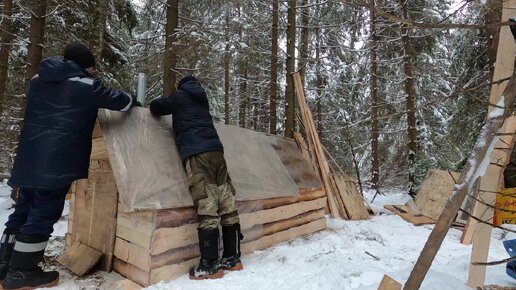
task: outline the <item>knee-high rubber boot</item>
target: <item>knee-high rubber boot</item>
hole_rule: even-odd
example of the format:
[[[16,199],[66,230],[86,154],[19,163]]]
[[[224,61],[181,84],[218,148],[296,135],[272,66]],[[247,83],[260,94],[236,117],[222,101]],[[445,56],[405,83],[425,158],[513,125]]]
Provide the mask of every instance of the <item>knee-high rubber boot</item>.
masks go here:
[[[221,267],[225,270],[234,271],[243,269],[243,265],[240,259],[241,254],[240,249],[240,242],[243,238],[243,235],[241,233],[240,224],[239,223],[232,225],[222,225],[223,243],[224,248],[223,255],[221,261]]]
[[[4,279],[8,271],[11,258],[13,254],[16,237],[17,232],[9,232],[7,229],[3,234],[0,241],[0,281]]]
[[[218,228],[211,230],[198,230],[199,243],[199,247],[201,255],[199,264],[190,270],[189,275],[190,279],[195,280],[212,279],[221,278],[224,273],[220,266],[218,257],[219,245],[219,232]]]
[[[38,265],[43,259],[45,249],[48,242],[48,237],[43,236],[18,234],[16,237],[16,241],[8,272],[2,283],[2,287],[7,290],[21,289],[26,290],[41,288],[52,287],[57,285],[59,280],[59,273],[56,271],[44,272]]]

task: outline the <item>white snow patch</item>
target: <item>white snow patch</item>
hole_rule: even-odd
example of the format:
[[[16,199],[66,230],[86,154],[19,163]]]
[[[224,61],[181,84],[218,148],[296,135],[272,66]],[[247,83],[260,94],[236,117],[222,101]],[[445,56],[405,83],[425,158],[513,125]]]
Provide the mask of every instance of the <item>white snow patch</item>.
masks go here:
[[[488,118],[495,118],[503,115],[504,111],[505,103],[505,97],[502,95],[499,100],[495,107],[489,114]]]
[[[367,221],[347,221],[328,218],[328,228],[323,231],[244,256],[242,260],[245,266],[243,271],[229,272],[221,279],[206,281],[191,281],[186,274],[174,280],[160,282],[145,289],[192,289],[231,289],[270,290],[353,289],[376,290],[384,274],[387,274],[403,284],[408,277],[433,227],[428,225],[417,227],[383,210],[383,204],[402,204],[411,199],[400,189],[383,192],[386,195],[378,195],[371,206],[378,214]],[[471,246],[462,245],[459,241],[461,234],[459,230],[451,229],[443,243],[420,289],[435,289],[444,290],[469,289],[465,284],[469,267]],[[114,282],[125,279],[116,273],[97,272],[78,279],[56,263],[52,263],[47,269],[57,269],[61,275],[60,284],[52,289],[115,289]],[[63,235],[67,221],[66,216],[55,226],[56,230],[47,248],[46,255],[55,258],[65,249]],[[501,240],[516,237],[494,229],[490,245],[489,260],[508,258]],[[504,265],[488,267],[485,284],[496,284],[515,287],[516,284],[513,279],[506,275]],[[9,197],[10,189],[0,183],[0,222],[4,223],[11,211]],[[372,199],[374,191],[365,192],[368,202]]]

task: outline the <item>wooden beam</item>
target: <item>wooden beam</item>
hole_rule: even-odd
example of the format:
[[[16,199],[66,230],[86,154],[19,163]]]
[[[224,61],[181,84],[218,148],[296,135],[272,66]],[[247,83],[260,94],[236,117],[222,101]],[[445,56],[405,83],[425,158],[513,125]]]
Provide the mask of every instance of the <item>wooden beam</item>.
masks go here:
[[[515,140],[516,126],[516,116],[512,116],[506,120],[500,132],[513,133],[509,135],[500,136],[500,141],[495,145],[495,149],[491,156],[491,161],[486,173],[480,180],[480,188],[479,199],[492,206],[496,204],[496,193],[502,186],[504,169],[510,159],[511,151]],[[492,226],[481,223],[477,223],[473,236],[473,244],[471,258],[471,262],[486,262],[487,260],[491,236]],[[470,265],[468,280],[467,284],[471,287],[480,287],[484,285],[486,269],[486,265]],[[474,216],[485,221],[493,221],[494,208],[478,202]]]
[[[481,176],[486,172],[482,172],[484,162],[489,161],[489,154],[496,143],[495,140],[496,135],[503,123],[510,115],[516,94],[516,77],[512,77],[509,84],[504,92],[505,97],[503,114],[498,114],[490,116],[487,121],[466,164],[456,185],[453,192],[429,237],[403,289],[406,290],[418,290],[430,267],[451,225],[454,220],[461,205],[470,188],[473,184],[477,176]]]
[[[496,59],[496,63],[492,80],[494,84],[492,85],[490,95],[490,104],[496,104],[504,91],[508,84],[508,81],[499,82],[500,80],[509,78],[513,75],[516,50],[516,45],[509,26],[504,26],[500,28],[500,33]],[[502,16],[502,21],[506,21],[512,17],[516,17],[516,0],[503,1]],[[466,244],[470,244],[472,240],[473,234],[478,223],[476,220],[470,218],[461,238],[461,243]],[[477,204],[473,207],[475,208],[474,213],[479,214],[482,210],[481,206],[477,209]],[[492,111],[494,106],[488,106],[488,112]]]

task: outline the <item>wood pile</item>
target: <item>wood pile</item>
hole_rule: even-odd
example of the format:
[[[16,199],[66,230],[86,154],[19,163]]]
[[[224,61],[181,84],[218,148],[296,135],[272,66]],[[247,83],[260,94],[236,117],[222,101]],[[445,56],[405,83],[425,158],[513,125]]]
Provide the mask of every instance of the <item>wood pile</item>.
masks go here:
[[[117,220],[116,240],[114,250],[114,269],[124,276],[145,286],[156,283],[162,280],[169,280],[184,274],[197,263],[199,255],[198,246],[196,214],[193,208],[182,208],[170,210],[150,211],[138,213],[119,213]],[[324,229],[326,225],[325,213],[326,197],[322,189],[303,191],[297,196],[251,201],[239,202],[239,211],[244,239],[241,246],[242,253],[245,254]]]
[[[338,218],[355,220],[368,219],[369,215],[362,196],[357,189],[356,182],[348,176],[335,174],[330,167],[323,147],[315,125],[312,113],[308,107],[303,87],[299,73],[293,73],[293,78],[301,119],[307,138],[309,146],[311,158],[316,172],[323,183],[324,188],[327,194],[329,211],[333,218]],[[298,135],[295,139],[299,139]]]

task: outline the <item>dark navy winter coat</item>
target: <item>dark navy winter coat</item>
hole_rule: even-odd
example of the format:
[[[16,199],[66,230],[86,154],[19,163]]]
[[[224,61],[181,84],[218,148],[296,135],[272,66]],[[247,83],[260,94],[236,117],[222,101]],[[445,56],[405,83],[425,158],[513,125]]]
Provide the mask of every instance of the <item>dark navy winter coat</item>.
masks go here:
[[[210,113],[208,101],[206,93],[198,81],[194,80],[190,80],[183,84],[171,95],[153,100],[150,104],[150,110],[153,115],[158,116],[172,114],[173,123],[172,124],[176,143],[183,161],[191,156],[210,151],[223,151],[223,147],[213,123],[212,117]]]
[[[14,186],[25,188],[48,189],[60,188],[78,179],[87,178],[91,151],[91,138],[97,114],[99,108],[124,111],[131,107],[132,101],[129,95],[120,91],[102,86],[101,82],[90,77],[86,71],[75,62],[58,58],[49,58],[42,61],[39,67],[38,72],[31,81],[27,96],[27,103],[24,121],[13,169],[8,184]]]

